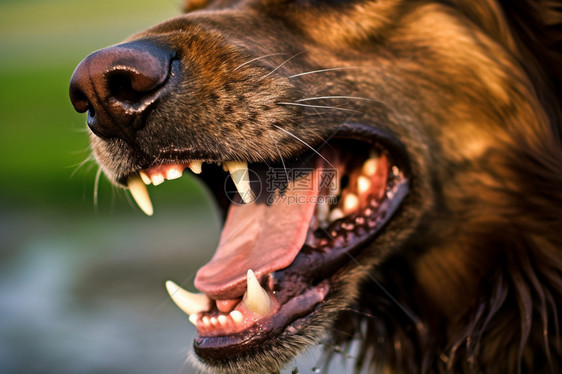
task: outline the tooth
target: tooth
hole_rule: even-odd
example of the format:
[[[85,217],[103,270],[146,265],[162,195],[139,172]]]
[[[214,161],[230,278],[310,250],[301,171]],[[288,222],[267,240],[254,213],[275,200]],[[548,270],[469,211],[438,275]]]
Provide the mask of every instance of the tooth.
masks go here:
[[[203,324],[208,327],[209,325],[210,327],[210,322],[209,317],[205,316],[202,319]]]
[[[217,326],[218,322],[216,317],[212,317],[211,316],[210,321],[213,326]]]
[[[357,182],[357,186],[359,194],[362,194],[366,192],[370,189],[371,184],[370,179],[362,175],[358,177]]]
[[[369,158],[363,165],[363,166],[362,170],[364,174],[368,176],[372,176],[376,173],[378,165],[378,159],[374,158]]]
[[[230,312],[230,316],[233,320],[236,323],[240,323],[243,321],[243,317],[242,313],[236,310]]]
[[[248,204],[254,199],[253,193],[250,187],[250,180],[249,175],[248,166],[246,162],[236,162],[233,161],[229,162],[224,162],[238,191],[239,194],[244,202]]]
[[[139,174],[143,182],[147,185],[151,184],[152,182],[150,177],[144,171],[140,171]]]
[[[267,315],[270,311],[270,300],[269,296],[266,291],[262,288],[254,274],[252,270],[248,270],[247,275],[247,289],[244,295],[243,301],[247,308],[249,310],[261,316]]]
[[[169,169],[167,172],[166,179],[168,180],[172,180],[180,178],[182,175],[182,171],[181,171],[177,169]]]
[[[329,221],[332,222],[333,222],[344,217],[344,214],[341,209],[337,208],[335,208],[330,212]]]
[[[156,186],[162,184],[165,180],[164,176],[160,174],[156,174],[152,176],[152,182],[154,186]]]
[[[189,168],[193,171],[192,172],[196,174],[200,174],[202,170],[202,161],[193,161],[189,164]]]
[[[193,314],[189,316],[189,320],[192,324],[196,326],[197,324],[198,316],[197,314]]]
[[[195,294],[187,291],[183,289],[173,282],[171,281],[166,281],[166,287],[169,294],[172,299],[180,309],[189,315],[196,315],[197,313],[209,311],[211,308],[211,300],[207,295],[203,294]]]
[[[133,198],[139,207],[143,212],[149,216],[153,215],[153,209],[152,205],[146,186],[139,176],[135,174],[129,177],[127,183],[130,192]]]
[[[225,326],[228,320],[226,316],[224,315],[219,315],[218,317],[218,321],[220,325]]]
[[[350,213],[356,210],[359,204],[359,200],[357,196],[353,194],[350,193],[345,196],[344,203],[343,211],[346,213]]]

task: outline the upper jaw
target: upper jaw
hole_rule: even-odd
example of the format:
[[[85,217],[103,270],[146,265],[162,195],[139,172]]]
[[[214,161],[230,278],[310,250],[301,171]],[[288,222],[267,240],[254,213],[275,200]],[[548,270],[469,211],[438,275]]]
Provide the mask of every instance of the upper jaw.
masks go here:
[[[232,198],[224,199],[224,190],[223,186],[217,190],[216,174],[212,175],[207,174],[201,175],[204,165],[213,165],[229,173],[242,200],[246,203],[251,202],[254,195],[246,178],[248,174],[248,162],[243,159],[227,159],[220,157],[200,158],[201,152],[175,150],[174,154],[170,152],[158,152],[158,156],[146,166],[141,168],[136,168],[129,172],[123,173],[116,181],[124,187],[128,187],[143,212],[149,215],[153,214],[152,206],[144,185],[152,185],[157,186],[168,180],[172,180],[180,178],[186,169],[199,176],[213,192],[221,208],[225,213]],[[399,165],[401,171],[406,175],[410,175],[410,163],[406,149],[402,143],[388,132],[380,128],[360,123],[346,123],[324,138],[357,140],[379,145],[388,150],[392,155],[393,162]],[[303,152],[307,154],[306,159],[320,155],[316,148],[320,149],[326,145],[321,143],[309,149],[303,146]],[[278,163],[279,159],[265,160],[265,164]],[[282,158],[283,168],[288,167]]]

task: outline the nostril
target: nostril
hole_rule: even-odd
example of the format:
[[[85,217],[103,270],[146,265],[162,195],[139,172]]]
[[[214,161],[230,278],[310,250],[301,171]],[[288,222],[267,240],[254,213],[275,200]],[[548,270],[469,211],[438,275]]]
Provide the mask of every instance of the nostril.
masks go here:
[[[131,80],[131,76],[126,72],[112,72],[108,78],[108,88],[110,96],[121,102],[135,103],[141,101],[144,92],[138,92],[134,90]]]
[[[110,96],[120,102],[131,104],[140,103],[144,101],[145,97],[159,88],[162,82],[162,76],[151,76],[145,72],[142,73],[131,69],[123,69],[121,70],[114,70],[108,73],[107,81],[109,94]]]

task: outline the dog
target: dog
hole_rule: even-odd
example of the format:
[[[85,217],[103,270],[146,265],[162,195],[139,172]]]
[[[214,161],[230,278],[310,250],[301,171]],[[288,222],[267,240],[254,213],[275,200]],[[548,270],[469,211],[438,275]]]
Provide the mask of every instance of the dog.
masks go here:
[[[226,219],[217,251],[194,279],[200,294],[189,293],[172,282],[166,284],[172,298],[199,330],[192,347],[199,367],[217,373],[278,372],[302,350],[322,340],[329,357],[354,345],[355,369],[389,373],[559,373],[562,369],[561,313],[562,293],[562,27],[562,2],[541,0],[500,1],[316,0],[187,0],[184,13],[85,58],[73,72],[69,95],[76,111],[86,113],[93,154],[107,177],[117,185],[128,188],[144,213],[154,213],[146,187],[193,172],[209,187]]]

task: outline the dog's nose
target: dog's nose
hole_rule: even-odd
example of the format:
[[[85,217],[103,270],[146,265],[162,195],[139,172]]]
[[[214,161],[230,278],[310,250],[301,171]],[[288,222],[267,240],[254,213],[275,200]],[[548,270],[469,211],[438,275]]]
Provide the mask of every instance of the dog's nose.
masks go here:
[[[170,49],[145,41],[137,41],[110,47],[93,53],[84,59],[76,68],[71,78],[69,91],[71,100],[74,107],[80,113],[88,111],[87,123],[92,132],[103,138],[120,138],[127,141],[132,141],[137,130],[144,126],[145,115],[156,101],[164,94],[166,85],[170,72],[173,53]]]

